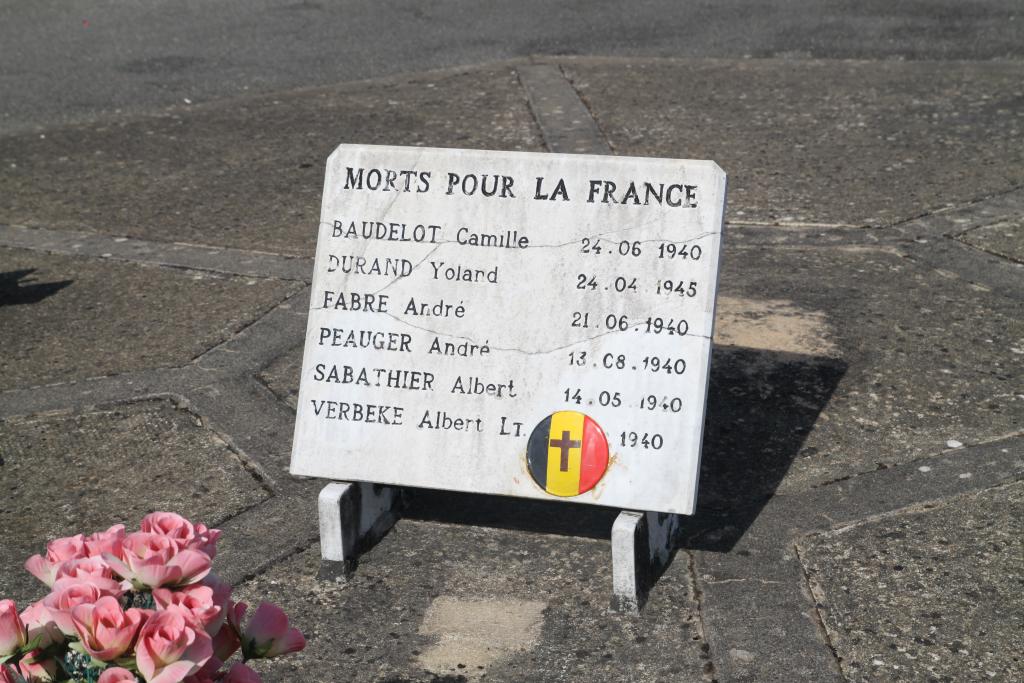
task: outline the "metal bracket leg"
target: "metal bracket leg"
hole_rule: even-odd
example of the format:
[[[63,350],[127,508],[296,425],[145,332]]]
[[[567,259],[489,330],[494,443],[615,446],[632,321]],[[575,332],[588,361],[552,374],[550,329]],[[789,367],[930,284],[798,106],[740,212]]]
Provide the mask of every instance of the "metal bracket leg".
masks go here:
[[[680,526],[680,515],[666,513],[623,511],[617,517],[612,528],[613,591],[611,605],[613,611],[639,613],[654,581],[660,576],[671,560]]]
[[[368,483],[333,482],[325,486],[318,496],[318,507],[321,553],[320,578],[348,577],[355,568],[358,555],[371,547],[387,533],[400,516],[400,492],[397,488]]]

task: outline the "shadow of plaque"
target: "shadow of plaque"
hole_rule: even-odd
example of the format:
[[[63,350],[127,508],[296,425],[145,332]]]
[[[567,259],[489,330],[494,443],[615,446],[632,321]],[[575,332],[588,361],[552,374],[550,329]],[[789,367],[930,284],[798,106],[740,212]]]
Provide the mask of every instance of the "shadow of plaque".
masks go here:
[[[716,346],[712,355],[697,512],[682,519],[675,549],[695,549],[728,552],[747,530],[773,495],[795,459],[800,457],[805,440],[847,370],[846,363],[836,358],[731,346]],[[619,510],[564,501],[550,502],[432,490],[406,488],[405,515],[414,519],[522,530],[529,532],[608,539]],[[672,563],[672,558],[654,574],[643,578],[649,590]]]
[[[803,450],[804,443],[847,370],[847,364],[838,358],[731,346],[717,346],[713,352],[701,468],[700,485],[696,515],[683,521],[686,548],[727,552],[736,544],[772,497],[795,459],[814,454]]]

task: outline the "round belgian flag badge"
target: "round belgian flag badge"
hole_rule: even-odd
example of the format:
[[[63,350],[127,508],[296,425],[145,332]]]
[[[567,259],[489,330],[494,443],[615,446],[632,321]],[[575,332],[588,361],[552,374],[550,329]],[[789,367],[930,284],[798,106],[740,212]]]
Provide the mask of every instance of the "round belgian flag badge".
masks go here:
[[[536,483],[547,492],[556,496],[569,497],[581,494],[593,488],[603,476],[608,466],[609,450],[607,439],[601,427],[587,415],[573,411],[559,411],[545,418],[533,430],[528,441],[527,456],[530,472]]]

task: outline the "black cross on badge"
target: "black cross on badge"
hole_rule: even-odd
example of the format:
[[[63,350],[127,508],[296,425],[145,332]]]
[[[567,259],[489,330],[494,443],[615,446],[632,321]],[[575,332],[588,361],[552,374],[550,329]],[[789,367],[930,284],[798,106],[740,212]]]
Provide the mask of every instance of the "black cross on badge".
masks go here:
[[[569,468],[569,454],[571,449],[581,447],[581,441],[577,440],[571,440],[569,431],[563,429],[561,439],[550,439],[549,445],[560,450],[561,457],[560,464],[560,471],[567,472]]]

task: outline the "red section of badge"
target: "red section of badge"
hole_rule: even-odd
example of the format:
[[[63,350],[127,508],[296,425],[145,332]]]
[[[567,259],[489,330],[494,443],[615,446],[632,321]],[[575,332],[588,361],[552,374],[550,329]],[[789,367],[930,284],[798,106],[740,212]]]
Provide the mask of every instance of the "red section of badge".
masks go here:
[[[583,493],[593,488],[603,476],[608,466],[609,450],[607,439],[602,429],[588,416],[584,416],[584,426],[579,487],[579,493]]]

